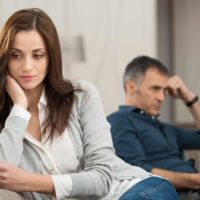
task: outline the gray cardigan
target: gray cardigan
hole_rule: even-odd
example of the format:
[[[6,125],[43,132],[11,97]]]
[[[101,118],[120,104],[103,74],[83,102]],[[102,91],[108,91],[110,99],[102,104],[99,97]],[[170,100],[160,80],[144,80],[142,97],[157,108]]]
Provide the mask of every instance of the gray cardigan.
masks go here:
[[[73,143],[75,151],[81,164],[83,171],[77,173],[69,174],[72,179],[72,192],[70,197],[74,198],[78,198],[82,200],[97,200],[108,194],[112,183],[113,179],[123,180],[127,179],[140,178],[151,176],[149,173],[138,167],[134,167],[126,163],[117,157],[114,153],[110,132],[110,126],[106,120],[99,94],[94,85],[86,81],[74,81],[73,83],[76,88],[80,88],[83,91],[75,91],[75,100],[67,129]],[[0,137],[0,160],[5,160],[28,171],[41,173],[44,166],[38,154],[24,137],[28,123],[29,122],[18,116],[9,116],[6,121],[5,127],[2,131]],[[50,199],[52,198],[48,195],[37,193],[33,193],[35,200],[46,199]]]

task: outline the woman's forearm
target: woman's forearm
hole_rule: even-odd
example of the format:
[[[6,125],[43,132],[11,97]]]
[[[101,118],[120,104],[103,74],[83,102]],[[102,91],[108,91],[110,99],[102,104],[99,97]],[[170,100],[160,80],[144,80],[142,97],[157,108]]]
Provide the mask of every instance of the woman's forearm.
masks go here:
[[[29,176],[26,177],[27,186],[26,190],[29,191],[33,192],[46,193],[50,194],[55,195],[54,185],[51,177],[52,176],[39,174],[33,173],[29,173]]]
[[[51,177],[52,176],[34,173],[25,171],[25,170],[9,163],[1,161],[0,164],[0,188],[10,190],[17,192],[31,192],[46,193],[54,195],[55,193],[53,181]]]

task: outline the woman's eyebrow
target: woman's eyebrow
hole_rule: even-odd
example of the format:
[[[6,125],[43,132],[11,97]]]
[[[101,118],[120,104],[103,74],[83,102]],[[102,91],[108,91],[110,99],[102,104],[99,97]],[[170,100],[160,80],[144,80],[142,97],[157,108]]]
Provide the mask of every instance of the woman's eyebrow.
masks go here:
[[[11,51],[18,51],[23,52],[19,49],[15,48],[11,48]]]

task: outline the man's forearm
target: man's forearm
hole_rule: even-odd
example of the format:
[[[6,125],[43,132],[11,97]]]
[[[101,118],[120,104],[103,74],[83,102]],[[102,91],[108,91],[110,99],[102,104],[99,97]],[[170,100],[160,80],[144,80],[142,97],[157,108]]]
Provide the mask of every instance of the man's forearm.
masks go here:
[[[200,189],[200,175],[196,173],[186,173],[174,172],[162,169],[157,168],[153,168],[151,172],[152,173],[163,177],[167,179],[174,185],[176,189]]]
[[[167,88],[166,88],[168,92],[172,97],[181,99],[187,106],[189,108],[192,115],[194,119],[195,123],[198,129],[199,127],[200,129],[200,105],[197,101],[198,99],[194,93],[190,90],[179,76],[175,75],[175,76],[170,77],[168,81]]]
[[[191,107],[189,107],[191,113],[193,117],[197,128],[200,129],[200,103],[198,102],[194,103]]]
[[[185,98],[182,99],[189,109],[194,119],[195,124],[197,128],[200,128],[200,103],[198,101],[198,96],[193,93],[194,92],[189,91],[186,96],[186,94],[185,93]]]

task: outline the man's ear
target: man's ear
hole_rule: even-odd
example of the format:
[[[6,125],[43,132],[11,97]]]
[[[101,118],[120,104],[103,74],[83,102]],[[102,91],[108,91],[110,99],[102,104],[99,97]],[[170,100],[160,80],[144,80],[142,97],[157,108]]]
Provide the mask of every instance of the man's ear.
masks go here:
[[[127,95],[128,94],[133,95],[134,94],[136,89],[136,85],[134,81],[130,80],[128,81],[127,81],[125,85]]]

